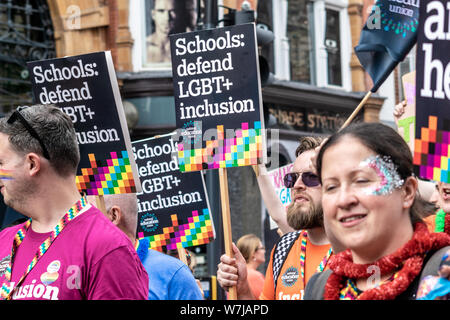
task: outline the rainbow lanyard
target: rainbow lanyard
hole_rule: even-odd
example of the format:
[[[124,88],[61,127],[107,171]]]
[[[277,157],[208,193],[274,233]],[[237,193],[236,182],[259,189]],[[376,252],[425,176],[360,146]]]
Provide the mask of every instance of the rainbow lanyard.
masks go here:
[[[435,228],[434,232],[444,232],[445,230],[445,219],[446,213],[441,209],[436,213],[435,220]]]
[[[358,300],[359,295],[363,292],[362,291],[358,289],[355,282],[351,279],[347,279],[346,283],[348,284],[340,291],[340,294],[339,299],[342,300]],[[387,279],[376,285],[375,288],[392,281],[398,277],[398,271],[397,271]]]
[[[0,169],[0,179],[5,180],[12,180],[13,178],[12,174],[11,172],[13,171],[8,170]]]
[[[308,234],[306,230],[302,232],[301,239],[301,244],[300,265],[300,270],[303,281],[304,288],[306,287],[305,282],[305,266],[306,254],[307,238]],[[318,266],[316,270],[316,272],[322,272],[325,268],[330,257],[331,257],[332,253],[332,249],[330,246],[330,248]]]
[[[10,284],[12,272],[12,265],[16,251],[22,242],[31,224],[31,219],[27,220],[23,227],[19,229],[14,238],[11,254],[11,258],[9,264],[6,269],[4,274],[5,276],[5,280],[0,289],[1,300],[10,300],[16,288],[18,288],[28,274],[47,251],[51,245],[67,224],[72,220],[79,215],[81,211],[85,208],[88,203],[86,197],[82,197],[79,201],[76,202],[74,206],[69,209],[55,227],[51,234],[39,247],[35,255],[27,269],[14,288],[10,288]]]

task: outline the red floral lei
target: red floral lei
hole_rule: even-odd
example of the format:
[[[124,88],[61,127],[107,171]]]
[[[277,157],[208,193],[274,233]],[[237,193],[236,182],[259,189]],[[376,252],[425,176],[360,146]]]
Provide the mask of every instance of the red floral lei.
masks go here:
[[[380,270],[381,276],[394,272],[404,265],[398,272],[398,276],[393,280],[375,288],[366,290],[358,296],[358,300],[390,300],[394,299],[408,288],[412,281],[418,276],[421,271],[424,258],[428,251],[439,249],[450,244],[450,236],[444,233],[430,233],[424,223],[416,223],[414,227],[414,233],[412,238],[401,248],[392,254],[386,256],[371,264],[357,264],[353,263],[352,255],[349,249],[332,257],[329,262],[329,267],[333,272],[329,277],[325,286],[324,300],[339,300],[339,293],[344,286],[347,278],[353,279],[368,278],[373,274],[367,272],[369,266],[377,266]]]
[[[445,222],[444,231],[446,234],[450,235],[450,214],[446,214],[445,218]]]

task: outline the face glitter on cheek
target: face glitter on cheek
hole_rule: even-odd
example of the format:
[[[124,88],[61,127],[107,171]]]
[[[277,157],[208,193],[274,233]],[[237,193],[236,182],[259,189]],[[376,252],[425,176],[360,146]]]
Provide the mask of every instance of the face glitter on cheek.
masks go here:
[[[365,190],[365,193],[369,195],[387,195],[392,193],[395,189],[399,188],[403,185],[404,181],[400,176],[397,171],[396,167],[389,156],[382,157],[379,155],[375,155],[377,156],[372,156],[361,162],[359,166],[366,166],[375,170],[376,174],[380,178],[380,182],[377,186],[370,187]]]

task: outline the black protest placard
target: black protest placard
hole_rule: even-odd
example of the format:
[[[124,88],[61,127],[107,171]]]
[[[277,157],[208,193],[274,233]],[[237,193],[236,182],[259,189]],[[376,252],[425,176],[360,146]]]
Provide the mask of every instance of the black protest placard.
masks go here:
[[[28,64],[35,102],[44,105],[53,104],[59,107],[71,118],[75,128],[81,156],[76,179],[78,189],[90,195],[100,195],[126,193],[134,193],[141,190],[134,159],[131,155],[131,143],[110,51],[54,59],[30,62]]]
[[[420,26],[418,35],[416,69],[416,126],[414,152],[414,169],[417,176],[426,179],[450,183],[449,167],[450,121],[450,40],[450,14],[447,10],[450,6],[450,0],[445,1],[432,1],[420,3]]]
[[[183,172],[251,165],[256,165],[264,153],[264,128],[255,25],[253,23],[179,34],[170,35],[174,91],[176,110],[176,120],[178,131],[179,167]]]
[[[186,173],[181,173],[178,167],[177,146],[173,135],[169,134],[164,136],[136,141],[132,143],[132,147],[142,187],[142,193],[138,193],[138,221],[137,234],[138,238],[148,237],[150,244],[150,248],[160,251],[164,248],[171,250],[183,247],[190,247],[208,243],[215,238],[214,228],[210,211],[203,177],[201,171]]]

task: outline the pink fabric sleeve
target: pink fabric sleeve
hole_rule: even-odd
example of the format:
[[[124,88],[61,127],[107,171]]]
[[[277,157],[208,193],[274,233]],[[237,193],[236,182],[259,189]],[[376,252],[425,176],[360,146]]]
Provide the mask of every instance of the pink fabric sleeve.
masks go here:
[[[149,289],[149,278],[136,253],[130,251],[129,247],[123,246],[110,252],[101,259],[91,268],[87,282],[87,299],[92,300],[147,300]]]

